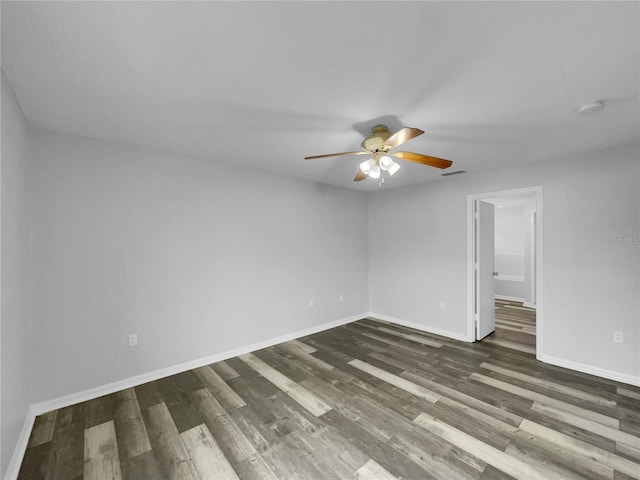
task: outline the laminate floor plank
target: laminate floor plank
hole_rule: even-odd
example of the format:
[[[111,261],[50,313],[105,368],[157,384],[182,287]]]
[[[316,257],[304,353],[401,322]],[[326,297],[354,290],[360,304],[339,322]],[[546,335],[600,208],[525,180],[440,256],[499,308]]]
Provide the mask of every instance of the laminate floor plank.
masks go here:
[[[333,370],[335,367],[322,361],[311,354],[317,350],[303,347],[301,342],[290,341],[279,345],[280,349],[303,360],[307,364],[317,369],[329,370]],[[313,350],[310,354],[309,350]]]
[[[517,479],[525,479],[544,478],[547,480],[563,480],[562,476],[558,475],[551,469],[540,470],[527,463],[506,454],[500,450],[494,448],[461,431],[450,426],[426,414],[421,414],[414,420],[417,424],[457,446],[461,448],[498,469]]]
[[[225,381],[238,377],[240,375],[224,361],[220,361],[209,366]]]
[[[194,369],[195,374],[201,381],[203,385],[207,387],[223,406],[228,409],[239,408],[246,404],[244,400],[209,366]]]
[[[85,429],[105,423],[113,419],[118,404],[116,393],[114,393],[95,399],[89,400],[83,404],[84,412],[84,427]]]
[[[206,426],[201,425],[180,434],[186,449],[195,467],[199,479],[214,479],[239,480],[238,476]]]
[[[392,438],[402,426],[409,421],[393,410],[383,408],[374,400],[367,396],[363,396],[360,392],[347,392],[343,389],[339,389],[329,385],[308,379],[304,384],[312,391],[322,398],[341,414],[379,440],[385,442]]]
[[[121,456],[128,458],[136,457],[146,452],[152,450],[142,415],[134,389],[130,388],[114,394],[116,399],[115,424],[115,428],[118,432],[118,442],[121,446]]]
[[[123,480],[141,480],[145,479],[162,480],[168,480],[166,475],[158,461],[153,451],[149,451],[135,457],[123,459],[120,455],[121,463],[121,471]]]
[[[536,352],[535,347],[523,344],[523,342],[512,339],[504,339],[501,335],[500,338],[496,337],[486,337],[482,342],[496,345],[511,349],[520,351],[524,353],[535,355]]]
[[[357,335],[378,341],[380,345],[384,345],[397,347],[402,353],[409,353],[420,356],[424,353],[425,349],[418,346],[414,346],[411,342],[401,339],[397,339],[389,335],[382,335],[381,332],[365,331],[361,328],[349,325],[345,327],[350,331]]]
[[[83,478],[84,470],[84,433],[86,418],[86,404],[77,404],[59,410],[56,420],[56,424],[51,449],[51,457],[46,477],[55,480],[77,480]]]
[[[569,450],[560,449],[553,443],[542,440],[535,436],[518,430],[507,449],[510,455],[520,458],[527,463],[527,457],[531,457],[538,460],[562,466],[571,472],[587,480],[612,480],[614,473],[613,469],[594,460]]]
[[[325,465],[325,470],[332,472],[331,478],[350,478],[368,461],[368,456],[344,438],[341,434],[334,430],[323,426],[312,433],[305,435],[300,434],[296,437],[291,437],[286,440],[295,448],[301,446],[318,457],[321,464]]]
[[[48,442],[38,445],[32,446],[27,448],[19,473],[18,478],[34,480],[43,480],[46,478],[50,478],[51,462],[53,461],[52,446],[52,442]]]
[[[57,409],[36,417],[28,445],[28,448],[35,447],[51,441],[55,430],[55,425],[57,414]]]
[[[262,375],[313,414],[319,416],[330,410],[331,406],[327,404],[281,373],[261,360],[253,354],[246,354],[239,357],[244,361]]]
[[[555,444],[557,447],[569,450],[595,460],[622,473],[636,479],[640,479],[640,465],[636,463],[604,450],[600,449],[589,444],[576,439],[568,435],[560,433],[550,428],[539,425],[525,419],[520,427],[521,430],[534,435],[539,438]]]
[[[188,430],[202,423],[202,418],[191,404],[190,397],[191,392],[189,388],[187,390],[176,375],[155,381],[156,387],[163,399],[163,403],[150,407],[149,410],[154,409],[159,405],[164,405],[169,412],[178,431],[181,432]]]
[[[535,357],[535,311],[511,301],[496,301],[496,331],[487,341],[465,343],[377,319],[369,318],[170,376],[41,415],[36,419],[19,473],[18,480],[79,480],[83,478],[137,480],[343,480],[507,480],[511,479],[544,480],[640,480],[640,388],[539,362]]]
[[[479,382],[543,404],[556,407],[562,410],[570,412],[587,419],[615,428],[619,428],[619,421],[618,419],[576,406],[568,402],[564,401],[523,388],[479,373],[473,373],[470,379]]]
[[[274,348],[271,347],[251,353],[256,357],[295,383],[298,383],[314,373],[314,370],[309,366],[295,357],[291,357],[287,358],[286,354],[281,354]]]
[[[248,405],[233,412],[229,415],[238,429],[256,451],[257,453],[261,453],[280,442],[283,435],[281,432],[269,428],[270,423],[266,423],[261,417],[260,411],[265,410],[257,406]],[[243,461],[244,459],[234,463],[235,466]]]
[[[400,478],[413,479],[417,480],[435,478],[420,466],[411,461],[404,455],[395,449],[389,447],[385,442],[381,442],[364,430],[359,426],[345,417],[335,410],[332,410],[323,416],[326,423],[336,429],[340,434],[373,460],[394,476]]]
[[[113,420],[85,429],[84,442],[84,472],[83,476],[84,480],[121,480],[122,478],[114,421]]]
[[[153,450],[159,460],[163,470],[163,474],[170,480],[200,480],[190,456],[187,451],[177,428],[166,404],[161,403],[148,408],[145,412],[145,422],[149,435],[150,442]]]
[[[219,415],[219,410],[214,397],[205,395],[207,394],[200,391],[194,394],[196,407],[202,416],[207,427],[228,459],[233,464],[240,462],[246,458],[257,453],[255,448],[228,414],[224,415]]]
[[[355,472],[355,476],[357,480],[398,480],[398,479],[373,460],[368,460],[362,467]]]
[[[316,453],[312,451],[305,445],[301,441],[299,434],[294,433],[283,442],[274,446],[261,455],[265,461],[278,478],[291,479],[299,479],[332,478],[328,473],[328,469]]]
[[[640,400],[640,390],[633,390],[629,387],[617,387],[617,393],[620,395],[631,398],[636,400]]]
[[[357,359],[355,359],[348,363],[353,366],[368,373],[373,376],[404,390],[428,401],[434,403],[440,398],[440,395],[394,374],[388,372],[383,369]]]
[[[632,461],[640,463],[640,445],[630,445],[622,443],[617,443],[615,453],[619,455]]]
[[[258,454],[254,454],[233,466],[241,480],[280,480],[279,478],[265,461],[262,456]]]
[[[563,387],[592,395],[596,398],[607,399],[604,403],[612,406],[616,406],[618,401],[618,396],[615,392],[615,388],[609,388],[608,385],[595,382],[590,378],[585,379],[580,372],[562,371],[552,370],[549,365],[543,370],[536,368],[536,362],[527,362],[519,361],[517,363],[510,359],[500,358],[493,357],[490,363],[496,366],[502,367],[517,373],[521,374],[556,385],[561,393],[565,393]],[[595,401],[593,403],[599,404],[601,402]]]
[[[637,437],[622,431],[582,417],[553,407],[534,402],[532,408],[532,410],[552,418],[604,437],[619,443],[625,444],[631,446],[640,446],[640,443]]]
[[[156,382],[148,382],[134,387],[138,404],[141,411],[145,411],[150,407],[158,404],[163,403],[163,399],[156,386]]]
[[[420,384],[441,394],[441,396],[457,401],[460,405],[465,405],[477,411],[485,414],[510,425],[515,426],[519,425],[522,421],[522,417],[512,413],[505,409],[496,406],[490,403],[485,402],[473,396],[464,393],[458,390],[444,386],[415,374],[411,372],[405,372],[402,376],[418,384]]]
[[[605,405],[601,402],[595,403],[577,396],[560,393],[561,386],[555,387],[548,385],[539,385],[508,376],[497,372],[480,370],[472,375],[473,384],[478,381],[477,374],[491,378],[491,382],[498,382],[504,387],[505,382],[513,387],[512,393],[523,398],[528,395],[527,397],[540,403],[546,403],[561,409],[572,411],[579,415],[584,415],[585,417],[616,428],[620,428],[621,420],[624,416],[624,411],[620,408]],[[488,381],[486,378],[480,381]]]

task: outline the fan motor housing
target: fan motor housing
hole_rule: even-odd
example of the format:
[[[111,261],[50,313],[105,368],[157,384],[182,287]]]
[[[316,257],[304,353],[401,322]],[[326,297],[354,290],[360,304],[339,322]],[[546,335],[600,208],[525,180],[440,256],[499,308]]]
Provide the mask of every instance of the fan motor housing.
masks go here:
[[[371,128],[372,132],[360,145],[366,150],[372,152],[379,150],[383,147],[383,143],[392,135],[387,126],[383,125],[377,125]]]

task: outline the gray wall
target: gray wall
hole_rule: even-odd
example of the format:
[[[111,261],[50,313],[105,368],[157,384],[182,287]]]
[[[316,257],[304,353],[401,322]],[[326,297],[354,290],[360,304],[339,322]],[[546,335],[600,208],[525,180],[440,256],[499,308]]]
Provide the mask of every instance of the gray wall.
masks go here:
[[[525,235],[527,228],[525,220],[525,206],[511,207],[495,207],[495,271],[500,274],[495,278],[495,295],[500,296],[505,296],[523,299],[524,294],[525,264]],[[516,279],[509,277],[518,277]]]
[[[21,110],[3,72],[1,76],[1,133],[2,141],[0,170],[1,184],[0,216],[1,220],[1,235],[0,324],[1,404],[0,413],[1,435],[0,477],[4,476],[31,402],[32,351],[30,347],[29,250],[29,226],[30,164],[27,148],[28,129]]]
[[[370,196],[370,292],[372,312],[420,324],[426,327],[465,335],[467,322],[467,218],[466,195],[539,185],[543,187],[543,304],[544,311],[543,354],[548,357],[638,378],[640,374],[640,254],[640,157],[637,146],[606,151],[482,174],[456,176],[434,183],[376,193]],[[613,343],[613,330],[622,330],[625,336],[624,344]],[[440,310],[440,301],[445,301],[446,309]]]
[[[495,212],[495,255],[496,259],[495,264],[496,270],[502,274],[515,276],[524,277],[525,233],[525,212],[524,207],[496,207]]]
[[[34,375],[34,400],[38,402],[189,361],[368,311],[368,273],[367,194],[267,174],[204,160],[182,157],[35,129],[33,143],[35,165],[33,262],[34,266],[34,343],[39,363]],[[138,333],[139,345],[133,349],[127,346],[128,333]],[[308,298],[314,298],[315,308],[308,308]]]

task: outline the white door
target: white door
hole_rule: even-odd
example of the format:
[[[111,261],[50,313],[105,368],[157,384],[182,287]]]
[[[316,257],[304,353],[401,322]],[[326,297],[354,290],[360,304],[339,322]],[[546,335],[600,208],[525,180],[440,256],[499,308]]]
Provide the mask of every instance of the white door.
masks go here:
[[[495,331],[495,282],[494,278],[495,256],[494,205],[480,200],[476,200],[475,210],[476,214],[475,225],[475,303],[476,339],[480,340]]]

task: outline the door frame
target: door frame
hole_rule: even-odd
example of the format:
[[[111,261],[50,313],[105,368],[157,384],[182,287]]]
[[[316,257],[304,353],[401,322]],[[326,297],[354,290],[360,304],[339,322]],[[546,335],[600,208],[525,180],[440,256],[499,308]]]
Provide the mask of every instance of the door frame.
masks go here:
[[[474,307],[475,303],[474,292],[474,253],[475,249],[474,204],[475,200],[483,200],[495,197],[533,193],[536,198],[535,250],[535,271],[536,307],[536,357],[539,361],[543,355],[543,282],[543,215],[542,186],[528,187],[481,193],[467,195],[467,342],[476,342],[476,336],[474,322]]]

